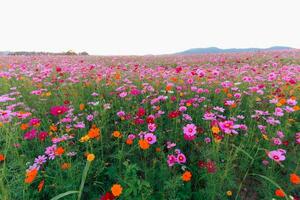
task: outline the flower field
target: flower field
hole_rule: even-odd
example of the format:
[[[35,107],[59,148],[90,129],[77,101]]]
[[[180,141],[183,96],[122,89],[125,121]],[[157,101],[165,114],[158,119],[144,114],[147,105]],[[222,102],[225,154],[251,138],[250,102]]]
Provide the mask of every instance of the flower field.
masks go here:
[[[150,200],[156,199],[181,200],[243,200],[300,199],[300,50],[228,54],[145,56],[102,57],[98,56],[0,56],[0,199],[6,200],[61,199],[111,200],[115,199]]]

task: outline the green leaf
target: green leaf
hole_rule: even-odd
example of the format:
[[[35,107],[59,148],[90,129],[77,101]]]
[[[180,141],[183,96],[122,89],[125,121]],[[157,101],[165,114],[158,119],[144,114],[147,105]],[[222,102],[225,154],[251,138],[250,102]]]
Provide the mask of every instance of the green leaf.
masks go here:
[[[64,193],[62,193],[50,199],[53,200],[57,200],[68,195],[72,194],[79,193],[79,191],[68,191]]]

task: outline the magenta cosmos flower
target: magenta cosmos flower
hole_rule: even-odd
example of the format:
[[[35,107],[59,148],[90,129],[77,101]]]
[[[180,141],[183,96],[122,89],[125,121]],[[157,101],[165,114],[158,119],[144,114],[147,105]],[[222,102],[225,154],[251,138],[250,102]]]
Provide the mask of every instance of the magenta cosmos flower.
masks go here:
[[[148,134],[145,134],[144,138],[149,144],[153,144],[156,143],[157,139],[155,135],[151,133],[146,133]]]
[[[186,158],[184,154],[180,153],[177,155],[177,162],[180,163],[185,163],[186,162]]]
[[[220,121],[219,125],[221,129],[224,133],[230,134],[232,133],[237,134],[237,131],[233,130],[239,127],[238,125],[234,125],[234,122],[230,120],[227,121],[221,122]]]
[[[53,106],[52,108],[51,106],[50,113],[54,116],[56,116],[61,115],[68,111],[68,108],[65,106]]]
[[[149,123],[148,125],[148,129],[150,132],[154,132],[156,129],[156,124],[152,123]]]
[[[279,150],[275,150],[268,152],[268,157],[276,162],[284,161],[286,157],[285,156],[286,151],[281,149],[277,149]]]
[[[187,125],[183,127],[184,135],[191,137],[195,135],[196,133],[196,131],[197,127],[193,124],[187,124]]]
[[[175,164],[177,163],[177,158],[173,155],[168,155],[167,162],[169,167],[171,167]]]
[[[35,138],[37,134],[37,131],[34,129],[31,130],[25,133],[23,137],[25,138],[23,139],[30,140],[31,140]]]

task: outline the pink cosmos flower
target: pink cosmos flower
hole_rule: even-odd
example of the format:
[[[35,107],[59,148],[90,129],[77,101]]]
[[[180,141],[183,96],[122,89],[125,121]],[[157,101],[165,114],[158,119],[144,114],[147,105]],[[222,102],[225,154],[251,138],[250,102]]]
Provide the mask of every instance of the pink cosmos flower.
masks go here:
[[[211,138],[207,137],[204,139],[205,143],[210,143],[211,142]]]
[[[130,92],[131,95],[136,96],[140,94],[142,92],[139,90],[134,88],[134,90],[133,88]]]
[[[133,134],[129,134],[128,137],[128,139],[134,140],[136,137],[137,136]]]
[[[184,135],[190,136],[194,136],[196,134],[197,128],[194,124],[187,124],[187,125],[183,127]]]
[[[88,121],[92,121],[94,118],[95,117],[91,114],[86,117],[86,118]]]
[[[40,119],[36,118],[32,118],[31,120],[30,118],[29,125],[31,126],[35,126],[39,124],[40,124]]]
[[[281,139],[279,138],[272,138],[272,141],[274,145],[281,145],[282,143]]]
[[[72,122],[72,119],[70,117],[66,117],[60,120],[62,123],[68,123]]]
[[[285,136],[283,132],[281,131],[277,131],[277,136],[280,138],[284,138]]]
[[[280,124],[280,121],[275,119],[272,117],[268,117],[266,120],[267,123],[271,125],[275,125]]]
[[[84,122],[79,122],[73,126],[76,128],[81,129],[85,128],[85,126]]]
[[[29,140],[31,140],[35,138],[37,133],[38,132],[34,129],[33,129],[29,131],[24,134],[24,139]]]
[[[168,166],[170,167],[174,165],[176,162],[177,164],[177,158],[173,155],[168,155],[167,160]]]
[[[215,114],[214,113],[206,112],[204,115],[203,119],[206,120],[215,120],[216,118]]]
[[[239,128],[239,125],[234,125],[234,122],[230,120],[226,120],[228,121],[220,122],[219,121],[219,126],[221,130],[225,133],[229,134],[234,133],[232,134],[237,134],[238,132],[233,129]]]
[[[180,106],[179,109],[180,112],[185,112],[187,109],[188,108],[184,106]]]
[[[154,132],[156,129],[156,124],[152,123],[149,123],[148,125],[148,129],[150,132]]]
[[[45,155],[41,155],[43,156],[39,155],[36,159],[35,157],[34,163],[38,165],[41,165],[46,162],[47,158]]]
[[[192,121],[192,117],[191,116],[187,114],[183,114],[183,116],[184,120],[191,121]]]
[[[291,106],[295,106],[297,103],[297,101],[293,99],[288,99],[287,102],[287,104]]]
[[[184,154],[183,153],[179,153],[177,156],[177,162],[180,163],[185,163],[186,162],[186,158]]]
[[[119,95],[119,97],[123,98],[127,96],[127,92],[121,92]]]
[[[121,110],[122,111],[117,112],[117,116],[119,117],[123,117],[127,114],[125,112]]]
[[[240,98],[241,96],[241,94],[239,93],[237,93],[235,94],[234,95],[235,98]]]
[[[150,144],[152,144],[156,143],[157,139],[155,135],[151,133],[148,133],[144,135],[144,139]]]
[[[61,115],[68,111],[68,108],[65,106],[53,106],[52,108],[51,106],[50,113],[54,116],[56,116]]]
[[[300,132],[299,132],[295,134],[296,143],[299,144],[300,144]]]
[[[276,150],[275,150],[268,152],[268,157],[276,162],[284,161],[286,157],[285,156],[285,150],[283,151],[280,149]]]
[[[275,109],[274,115],[277,116],[279,116],[280,117],[284,115],[283,109],[282,109],[278,107],[276,108]]]
[[[225,110],[224,108],[217,106],[213,108],[215,110],[223,113]]]
[[[170,149],[176,146],[176,143],[173,143],[169,141],[167,141],[167,148]]]

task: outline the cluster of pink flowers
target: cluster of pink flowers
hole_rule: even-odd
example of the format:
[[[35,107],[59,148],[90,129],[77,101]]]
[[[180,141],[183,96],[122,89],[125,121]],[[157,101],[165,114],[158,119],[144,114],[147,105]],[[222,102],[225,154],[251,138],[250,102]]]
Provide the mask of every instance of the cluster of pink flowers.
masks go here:
[[[168,155],[167,158],[167,162],[169,167],[172,167],[174,164],[179,163],[177,164],[182,164],[186,163],[186,157],[179,149],[175,149],[175,154]]]

